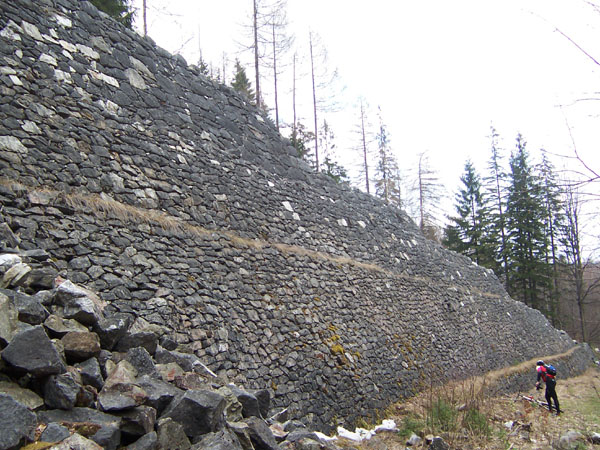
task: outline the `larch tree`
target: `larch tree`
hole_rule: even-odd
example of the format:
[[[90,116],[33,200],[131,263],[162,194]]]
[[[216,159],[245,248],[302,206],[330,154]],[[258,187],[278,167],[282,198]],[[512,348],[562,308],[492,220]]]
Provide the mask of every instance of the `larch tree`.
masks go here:
[[[292,48],[294,41],[294,37],[287,32],[288,24],[286,10],[287,5],[285,0],[279,0],[271,5],[270,11],[267,17],[267,22],[271,29],[270,56],[269,60],[272,71],[273,77],[275,120],[276,127],[279,131],[280,125],[279,102],[279,89],[278,78],[281,73],[283,56]]]
[[[593,291],[597,291],[600,287],[600,278],[586,282],[585,277],[586,269],[591,261],[585,259],[581,239],[581,226],[580,222],[581,208],[581,197],[575,188],[567,184],[564,197],[564,207],[565,211],[561,239],[565,253],[565,262],[563,270],[567,275],[565,282],[567,292],[560,293],[564,296],[568,296],[572,293],[577,308],[580,336],[582,341],[587,342],[589,336],[587,327],[586,308],[589,304],[588,299]]]
[[[328,64],[328,57],[327,52],[318,34],[309,31],[309,49],[312,97],[314,134],[319,135],[318,125],[319,115],[322,112],[335,110],[337,108],[338,94],[335,88],[338,79],[337,70],[330,71]],[[318,139],[316,139],[314,148],[315,166],[317,172],[320,171],[320,156]]]
[[[441,198],[441,184],[436,172],[431,166],[425,152],[418,155],[419,157],[416,178],[416,184],[415,188],[417,193],[418,201],[419,227],[424,235],[433,240],[437,240],[437,221],[435,212],[438,208],[438,205]]]
[[[507,187],[505,183],[507,176],[503,166],[503,158],[498,142],[499,136],[494,128],[495,127],[491,127],[491,153],[488,165],[488,175],[483,178],[485,189],[485,194],[488,199],[490,211],[490,224],[489,237],[493,240],[496,253],[495,257],[498,262],[500,267],[495,270],[496,275],[503,279],[506,284],[508,277],[508,254],[509,250],[508,245],[505,208],[507,192]]]
[[[365,100],[361,97],[359,100],[358,109],[358,122],[354,130],[359,142],[356,149],[360,155],[359,173],[360,183],[364,183],[366,192],[370,194],[370,185],[369,168],[371,160],[371,156],[369,150],[369,145],[371,142],[369,127],[370,127],[367,114],[367,105]]]
[[[564,213],[561,198],[561,192],[553,165],[544,152],[541,163],[538,168],[538,175],[540,183],[541,197],[544,206],[545,214],[543,219],[544,225],[544,233],[546,237],[547,243],[545,254],[545,264],[551,269],[552,277],[550,285],[548,286],[549,290],[546,294],[546,304],[545,309],[548,311],[550,320],[556,325],[558,295],[559,271],[558,261],[560,248],[560,241],[559,236]]]

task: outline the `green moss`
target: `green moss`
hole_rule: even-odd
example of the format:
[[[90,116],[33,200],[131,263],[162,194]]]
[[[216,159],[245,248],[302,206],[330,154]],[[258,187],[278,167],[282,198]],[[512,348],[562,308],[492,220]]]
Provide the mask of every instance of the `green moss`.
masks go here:
[[[336,356],[339,355],[343,355],[344,353],[344,349],[342,345],[338,344],[335,344],[331,346],[330,350],[332,355]]]

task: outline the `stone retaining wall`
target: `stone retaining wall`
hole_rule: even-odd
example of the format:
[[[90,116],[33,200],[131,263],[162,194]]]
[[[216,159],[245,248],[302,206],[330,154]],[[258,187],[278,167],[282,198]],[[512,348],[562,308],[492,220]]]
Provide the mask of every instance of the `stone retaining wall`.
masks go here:
[[[336,184],[324,175],[314,174],[276,131],[271,122],[229,88],[206,79],[195,68],[107,18],[88,3],[71,0],[20,0],[0,3],[0,194],[2,220],[18,238],[20,249],[44,248],[52,255],[55,266],[66,278],[94,289],[115,310],[133,312],[165,328],[165,337],[194,353],[213,370],[252,388],[271,387],[275,405],[293,405],[325,430],[337,420],[347,423],[386,407],[392,400],[415,393],[426,382],[473,375],[545,354],[561,353],[574,345],[567,335],[552,328],[541,314],[509,298],[494,274],[424,238],[404,213],[358,191]]]

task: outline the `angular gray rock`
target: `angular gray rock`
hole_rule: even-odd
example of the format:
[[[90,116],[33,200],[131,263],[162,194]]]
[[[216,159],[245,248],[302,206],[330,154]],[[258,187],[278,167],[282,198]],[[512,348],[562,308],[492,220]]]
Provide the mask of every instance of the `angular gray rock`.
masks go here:
[[[5,361],[15,370],[23,373],[27,372],[36,377],[41,377],[49,375],[64,373],[66,368],[58,352],[48,337],[42,326],[36,326],[21,332],[14,336],[10,343],[2,352],[2,359]]]
[[[19,448],[24,444],[33,440],[35,430],[37,423],[35,414],[29,411],[27,407],[19,403],[6,394],[0,394],[0,449],[15,449]]]
[[[40,441],[53,443],[62,441],[67,438],[71,435],[70,431],[65,426],[55,423],[50,423],[42,433],[40,437]]]
[[[83,384],[92,386],[99,391],[101,390],[104,384],[104,380],[102,376],[101,368],[97,358],[90,358],[80,363],[76,363],[74,366],[79,373],[80,373]]]
[[[63,317],[74,319],[85,325],[92,325],[96,323],[103,317],[102,312],[104,307],[104,303],[97,295],[90,291],[74,284],[69,279],[61,282],[56,289],[54,297],[54,302],[63,307]]]
[[[271,399],[271,395],[267,389],[262,389],[258,390],[250,391],[257,399],[260,412],[263,419],[269,417],[270,405]]]
[[[161,418],[170,418],[182,425],[188,437],[194,442],[203,434],[216,431],[222,427],[224,423],[224,419],[223,412],[226,405],[226,402],[224,397],[214,392],[206,390],[200,391],[186,391],[184,395],[174,399],[161,416]]]
[[[155,409],[149,406],[142,405],[126,411],[115,413],[122,419],[121,429],[122,433],[131,436],[139,437],[151,432],[154,428],[157,416]]]
[[[40,424],[58,423],[77,424],[92,424],[97,426],[98,430],[95,434],[91,436],[91,439],[106,449],[112,450],[116,449],[120,442],[121,438],[120,428],[121,422],[121,418],[90,408],[76,407],[71,410],[63,410],[57,409],[53,410],[41,411],[37,412],[37,419]]]
[[[449,450],[450,446],[445,442],[443,438],[439,437],[434,437],[428,447],[428,450]]]
[[[237,400],[242,406],[242,415],[244,418],[253,417],[257,417],[261,418],[261,414],[258,399],[254,395],[247,391],[236,386],[232,385],[227,386],[235,396]]]
[[[70,374],[66,373],[67,374],[52,375],[46,378],[43,383],[44,402],[49,408],[56,409],[62,409],[69,410],[75,407],[81,387],[71,376]]]
[[[182,425],[170,418],[161,418],[158,423],[157,429],[158,441],[158,448],[161,450],[186,450],[191,448],[191,443]]]
[[[192,450],[244,450],[239,440],[235,434],[229,430],[224,429],[216,432],[205,434],[198,443],[192,446]]]
[[[101,319],[94,325],[93,329],[99,336],[102,348],[108,350],[112,350],[116,344],[127,332],[133,321],[132,315],[128,314],[118,313],[106,318]]]
[[[146,375],[137,379],[137,384],[147,393],[148,397],[146,401],[146,404],[155,408],[159,417],[175,397],[183,395],[183,391],[179,389],[172,384]]]
[[[103,450],[103,447],[99,445],[95,442],[80,435],[75,433],[69,437],[51,448],[54,450]]]
[[[65,319],[56,315],[52,314],[46,318],[43,325],[47,330],[50,337],[55,338],[61,338],[68,333],[76,331],[85,332],[89,330],[86,327],[73,319]]]
[[[136,347],[128,350],[126,354],[124,359],[129,362],[137,371],[138,376],[148,375],[155,378],[160,378],[160,375],[156,368],[153,360],[151,356],[148,352],[144,347]]]
[[[18,312],[18,319],[22,322],[34,325],[38,325],[44,322],[44,321],[49,315],[49,313],[44,306],[40,303],[38,298],[24,293],[5,289],[1,289],[0,292],[8,296],[12,301]]]
[[[177,363],[185,372],[191,372],[194,370],[194,366],[200,362],[199,358],[196,355],[174,351],[168,350],[158,345],[154,357],[157,363],[161,364],[165,364],[173,362]]]
[[[117,343],[114,350],[121,352],[126,352],[130,349],[138,347],[143,347],[151,354],[155,353],[158,343],[158,337],[153,331],[142,331],[138,332],[125,334]]]
[[[133,443],[124,448],[126,450],[158,450],[158,437],[156,432],[153,431],[143,436]]]
[[[18,263],[9,268],[4,274],[0,280],[0,288],[5,288],[9,287],[14,288],[18,288],[22,283],[27,274],[31,271],[31,267],[27,264],[23,263]]]
[[[42,289],[49,290],[54,287],[54,281],[58,275],[58,271],[51,267],[35,268],[35,267],[25,275],[21,285],[25,290],[38,290]]]
[[[44,403],[43,399],[33,391],[28,389],[22,388],[19,384],[8,381],[0,381],[0,393],[8,395],[18,402],[24,405],[29,409],[33,411],[38,409],[45,404]]]
[[[256,449],[265,450],[281,450],[272,432],[265,422],[257,417],[251,417],[243,421],[249,426],[249,432],[250,438]]]
[[[107,387],[105,386],[98,395],[98,405],[100,410],[105,412],[109,411],[113,412],[131,409],[141,405],[146,401],[147,395],[145,391],[137,385],[132,383],[118,383]]]

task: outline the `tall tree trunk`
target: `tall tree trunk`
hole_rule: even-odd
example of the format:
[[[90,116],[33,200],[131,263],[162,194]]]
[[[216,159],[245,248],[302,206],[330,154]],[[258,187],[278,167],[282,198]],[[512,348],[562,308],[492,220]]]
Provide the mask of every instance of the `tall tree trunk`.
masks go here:
[[[419,158],[418,176],[419,190],[419,198],[420,220],[420,228],[423,233],[425,227],[424,216],[425,218],[424,209],[424,198],[423,200],[424,194],[423,181],[422,164],[422,160],[423,154],[421,154]]]
[[[147,36],[147,0],[143,0],[143,26],[144,36]]]
[[[276,42],[275,23],[272,24],[273,54],[273,65],[274,87],[274,95],[275,109],[276,127],[279,132],[279,120],[278,101],[277,68],[277,59]]]
[[[255,69],[255,78],[256,86],[255,90],[256,94],[256,105],[259,109],[261,106],[260,79],[259,72],[259,58],[258,35],[258,9],[257,0],[253,0],[253,8],[254,6],[253,15],[254,55]]]
[[[318,126],[317,111],[316,90],[314,70],[314,65],[313,46],[312,35],[313,34],[309,33],[309,44],[310,48],[311,68],[312,87],[313,101],[314,128],[315,142],[315,158],[316,170],[318,173],[320,168],[319,165],[318,140]]]
[[[362,140],[363,152],[364,166],[365,174],[366,190],[369,195],[370,192],[369,180],[368,165],[367,151],[366,142],[366,136],[364,120],[364,107],[362,99],[360,105],[361,111],[361,130]]]
[[[296,102],[296,58],[298,54],[294,53],[293,60],[293,80],[292,95],[293,117],[292,136],[294,136],[294,139],[298,139],[296,135],[297,131],[296,125],[297,125]]]

